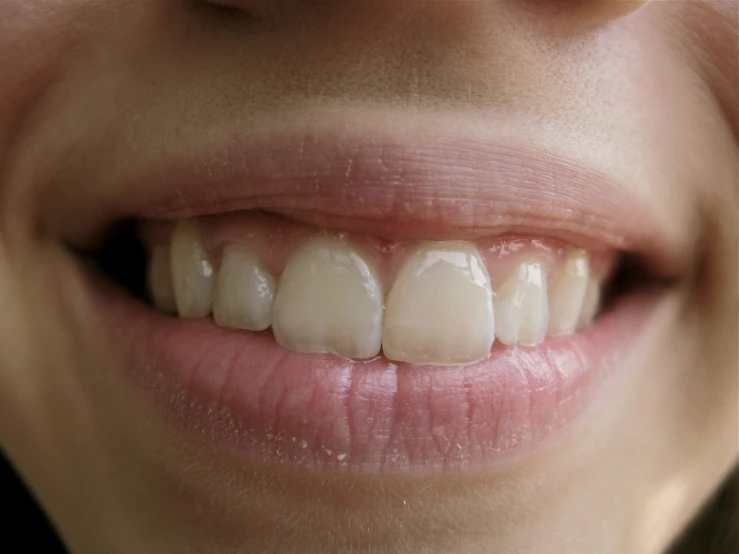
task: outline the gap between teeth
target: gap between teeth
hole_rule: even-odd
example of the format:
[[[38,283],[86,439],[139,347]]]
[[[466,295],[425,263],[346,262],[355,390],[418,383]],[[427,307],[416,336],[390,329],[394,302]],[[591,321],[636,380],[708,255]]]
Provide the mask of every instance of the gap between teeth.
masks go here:
[[[314,353],[330,353],[354,359],[374,358],[382,351],[388,359],[410,363],[444,365],[472,363],[488,357],[495,339],[506,345],[535,346],[550,336],[570,334],[589,325],[598,309],[600,284],[590,273],[588,254],[581,249],[571,249],[557,274],[549,277],[543,263],[532,259],[522,260],[494,292],[483,260],[474,243],[462,241],[427,242],[419,244],[406,258],[390,290],[384,293],[375,270],[357,247],[337,238],[322,237],[309,240],[292,253],[279,279],[269,273],[255,253],[245,246],[233,245],[224,249],[219,269],[208,256],[196,222],[189,219],[175,226],[169,248],[159,246],[152,251],[148,272],[149,292],[157,309],[184,317],[206,317],[212,313],[218,326],[259,332],[271,327],[278,344],[292,351]]]

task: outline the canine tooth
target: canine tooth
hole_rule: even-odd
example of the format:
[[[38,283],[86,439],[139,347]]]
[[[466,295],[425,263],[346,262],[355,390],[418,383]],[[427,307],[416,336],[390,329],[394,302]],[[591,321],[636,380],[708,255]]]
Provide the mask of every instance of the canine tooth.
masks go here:
[[[496,318],[496,337],[503,343],[507,345],[514,345],[518,343],[525,345],[534,345],[544,341],[548,324],[547,285],[545,272],[541,263],[535,262],[524,262],[518,266],[514,272],[504,284],[496,290],[494,298],[494,306]]]
[[[208,256],[203,244],[197,222],[193,220],[187,220],[177,224],[172,235],[171,246],[171,266],[175,296],[177,306],[180,317],[205,317],[211,313],[214,288],[216,275],[211,261]]]
[[[587,253],[581,249],[569,253],[555,283],[548,290],[549,302],[549,322],[548,335],[552,336],[573,333],[576,328],[579,316],[582,310],[588,285],[589,265]]]
[[[169,247],[158,246],[153,249],[147,272],[147,283],[150,295],[155,307],[165,313],[171,314],[176,313],[177,309],[172,279]]]
[[[580,330],[591,324],[598,310],[600,301],[600,293],[601,285],[595,278],[589,278],[588,282],[583,305],[578,318],[576,330]]]
[[[213,302],[213,313],[216,323],[224,327],[260,331],[267,329],[271,324],[271,315],[274,299],[276,280],[264,267],[259,259],[247,248],[237,245],[231,245],[223,251],[221,264],[218,273]]]
[[[356,250],[340,240],[332,238],[321,238],[310,241],[293,253],[280,279],[273,309],[273,332],[278,343],[288,349],[301,352],[322,353],[331,353],[350,358],[372,358],[379,353],[381,345],[383,295],[374,271]]]
[[[389,359],[411,363],[424,363],[440,365],[470,363],[489,357],[495,333],[495,324],[490,281],[484,264],[475,246],[465,242],[427,243],[415,250],[404,264],[388,297],[383,330],[383,352]]]

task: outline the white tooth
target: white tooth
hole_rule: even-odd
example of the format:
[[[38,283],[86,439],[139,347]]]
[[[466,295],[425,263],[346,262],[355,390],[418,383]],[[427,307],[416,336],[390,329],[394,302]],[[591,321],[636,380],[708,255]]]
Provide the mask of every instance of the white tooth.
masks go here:
[[[545,272],[541,263],[533,262],[525,262],[518,266],[514,272],[504,284],[496,290],[494,298],[494,306],[496,317],[496,338],[506,345],[514,345],[518,343],[525,345],[534,345],[544,341],[548,324],[547,285]]]
[[[271,315],[275,291],[276,280],[264,267],[256,256],[247,248],[237,245],[231,245],[224,250],[218,274],[213,303],[213,313],[216,323],[224,327],[261,331],[267,329],[271,324]]]
[[[578,318],[576,329],[580,330],[588,326],[593,320],[599,307],[600,297],[600,291],[601,285],[595,278],[589,278],[582,308]]]
[[[273,312],[273,332],[278,343],[288,349],[301,352],[320,353],[331,353],[350,358],[372,358],[379,353],[381,345],[383,295],[374,271],[355,249],[340,240],[331,238],[321,238],[309,242],[297,250],[291,257],[280,279]]]
[[[216,274],[203,244],[197,222],[190,220],[177,224],[173,233],[171,244],[171,265],[175,296],[178,310],[180,317],[205,317],[211,313]]]
[[[573,333],[576,328],[577,322],[583,306],[588,285],[589,265],[587,253],[582,250],[575,250],[568,254],[556,282],[549,289],[549,322],[548,335],[552,336]]]
[[[158,246],[153,249],[148,268],[147,277],[149,293],[156,308],[165,313],[171,314],[176,313],[177,309],[174,293],[170,261],[170,253],[168,247]]]
[[[484,264],[475,246],[467,242],[426,243],[411,254],[403,266],[388,297],[383,330],[383,352],[388,359],[412,363],[424,363],[440,365],[471,363],[488,357],[494,340],[495,325],[490,281]]]

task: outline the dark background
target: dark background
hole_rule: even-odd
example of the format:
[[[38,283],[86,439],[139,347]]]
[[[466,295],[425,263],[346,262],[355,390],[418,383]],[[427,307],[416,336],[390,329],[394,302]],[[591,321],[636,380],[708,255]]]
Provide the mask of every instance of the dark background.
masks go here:
[[[19,551],[12,552],[6,549],[7,545],[23,545],[22,552],[35,552],[43,554],[66,554],[66,551],[41,511],[0,450],[0,513],[3,513],[3,534],[0,552],[12,554]],[[669,554],[739,554],[739,473],[735,471],[734,475],[717,494],[704,512]]]

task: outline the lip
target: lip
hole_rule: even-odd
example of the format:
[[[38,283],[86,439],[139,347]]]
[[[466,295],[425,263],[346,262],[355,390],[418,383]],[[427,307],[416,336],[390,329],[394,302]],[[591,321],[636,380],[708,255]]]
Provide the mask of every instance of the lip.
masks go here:
[[[210,319],[186,320],[164,317],[102,279],[85,272],[90,305],[109,348],[128,375],[148,391],[173,421],[229,450],[261,463],[311,470],[376,472],[429,471],[489,467],[550,439],[590,407],[613,375],[626,373],[643,329],[652,321],[663,296],[656,291],[625,295],[583,333],[548,339],[537,347],[511,348],[496,344],[489,359],[467,366],[444,367],[399,365],[382,357],[364,362],[289,352],[279,347],[269,333],[255,334],[219,328]],[[70,236],[89,236],[116,219],[173,219],[258,208],[286,215],[303,222],[396,239],[472,238],[525,233],[566,240],[575,246],[630,252],[641,257],[657,277],[674,277],[687,266],[684,229],[660,216],[622,184],[589,168],[587,164],[527,140],[509,141],[478,135],[395,134],[366,123],[329,129],[312,126],[283,133],[236,135],[203,155],[181,154],[132,179],[97,194],[74,199],[77,217],[65,219]],[[65,217],[64,202],[57,205],[57,214]]]

